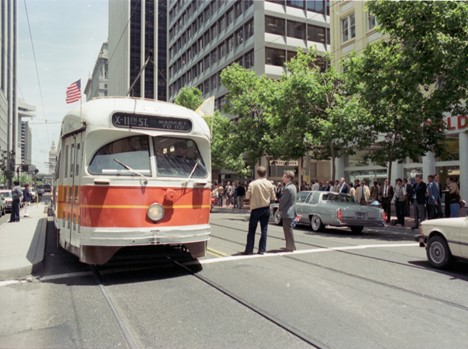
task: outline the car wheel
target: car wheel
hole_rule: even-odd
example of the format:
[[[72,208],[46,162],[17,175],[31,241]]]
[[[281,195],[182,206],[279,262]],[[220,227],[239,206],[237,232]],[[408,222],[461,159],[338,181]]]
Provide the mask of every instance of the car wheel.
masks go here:
[[[313,215],[311,218],[310,223],[312,231],[317,232],[322,231],[324,228],[324,226],[322,222],[320,217],[316,215]]]
[[[282,225],[282,220],[281,215],[279,210],[277,209],[274,213],[274,215],[273,220],[276,225]]]
[[[453,258],[452,257],[450,250],[446,241],[442,236],[437,235],[430,238],[428,242],[427,249],[427,257],[430,264],[434,267],[439,268],[443,268],[448,266],[451,262]]]
[[[363,226],[351,226],[350,228],[353,233],[358,234],[362,232],[364,228]]]

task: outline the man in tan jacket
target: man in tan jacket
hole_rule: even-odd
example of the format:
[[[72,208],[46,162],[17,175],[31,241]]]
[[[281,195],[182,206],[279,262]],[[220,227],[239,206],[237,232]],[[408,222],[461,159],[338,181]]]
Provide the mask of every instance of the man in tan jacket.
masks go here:
[[[275,200],[275,187],[270,181],[266,179],[266,170],[264,166],[259,166],[256,171],[258,178],[249,184],[246,194],[246,198],[250,201],[250,208],[251,212],[249,220],[249,224],[246,247],[244,253],[245,255],[253,254],[253,250],[255,242],[255,233],[259,221],[261,226],[261,235],[258,252],[259,254],[263,254],[266,250],[267,231],[270,214],[270,203]]]

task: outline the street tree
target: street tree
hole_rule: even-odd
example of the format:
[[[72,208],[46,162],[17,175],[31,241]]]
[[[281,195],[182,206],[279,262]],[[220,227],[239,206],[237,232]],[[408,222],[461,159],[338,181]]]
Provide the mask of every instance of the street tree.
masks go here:
[[[195,110],[202,104],[203,100],[202,92],[196,87],[183,87],[179,92],[175,98],[174,103],[185,107],[190,109]]]
[[[389,35],[385,40],[369,45],[360,56],[352,56],[345,60],[344,67],[350,83],[347,87],[351,91],[359,93],[370,115],[369,124],[372,128],[369,132],[376,138],[375,147],[368,154],[369,158],[387,167],[390,177],[392,162],[397,161],[404,161],[407,157],[417,162],[427,151],[440,152],[440,142],[444,137],[445,129],[443,113],[464,110],[464,105],[461,100],[466,98],[467,84],[466,78],[467,50],[467,6],[450,2],[397,2],[375,1],[368,4],[370,11],[377,16],[377,20],[383,33]]]
[[[286,73],[276,82],[280,87],[275,89],[272,108],[268,114],[271,128],[270,150],[272,154],[287,158],[301,158],[306,152],[310,152],[315,159],[331,159],[332,165],[332,178],[335,178],[335,158],[350,154],[370,144],[372,140],[368,124],[367,113],[357,96],[349,94],[344,88],[345,75],[330,66],[326,71],[322,70],[318,60],[329,62],[329,57],[319,58],[316,50],[311,49],[307,52],[298,51],[296,57],[286,64]]]
[[[235,116],[230,125],[230,151],[234,159],[243,158],[252,169],[258,163],[263,156],[268,154],[268,141],[270,129],[265,112],[271,97],[270,93],[273,86],[273,81],[263,76],[257,76],[254,71],[244,68],[237,64],[233,64],[223,70],[221,74],[221,81],[228,91],[225,112],[231,115]]]
[[[417,83],[424,98],[424,108],[440,114],[444,112],[461,113],[467,113],[467,108],[465,102],[468,98],[468,2],[462,1],[423,1],[399,2],[378,0],[367,2],[368,10],[377,17],[380,32],[388,35],[387,45],[392,46],[399,55],[399,59],[408,69],[406,77],[411,78],[410,83]]]

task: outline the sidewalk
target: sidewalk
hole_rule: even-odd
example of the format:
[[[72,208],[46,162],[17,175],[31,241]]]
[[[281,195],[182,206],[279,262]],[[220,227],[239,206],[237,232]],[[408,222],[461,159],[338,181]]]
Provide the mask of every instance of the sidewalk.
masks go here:
[[[6,220],[0,227],[0,281],[15,279],[21,279],[26,277],[37,271],[43,261],[45,245],[45,240],[47,225],[47,206],[43,203],[32,203],[30,209],[30,217],[23,217],[24,209],[21,209],[21,213],[20,222],[9,223],[10,212],[2,220]]]

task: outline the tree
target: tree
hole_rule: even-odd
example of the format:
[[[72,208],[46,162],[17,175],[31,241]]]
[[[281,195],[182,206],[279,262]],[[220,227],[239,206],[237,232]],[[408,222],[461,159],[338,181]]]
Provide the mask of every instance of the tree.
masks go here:
[[[265,114],[265,109],[269,104],[270,96],[270,92],[273,82],[266,77],[258,76],[252,71],[244,68],[237,64],[233,64],[223,70],[221,74],[221,81],[228,91],[227,99],[226,112],[236,116],[236,121],[231,121],[229,139],[230,151],[234,159],[242,158],[253,168],[265,154],[267,156],[268,144],[267,140],[270,129]]]
[[[400,61],[409,69],[405,75],[418,84],[424,99],[424,109],[433,111],[440,114],[444,112],[463,113],[468,112],[465,102],[468,98],[468,3],[463,1],[432,1],[398,2],[378,0],[368,2],[368,8],[377,18],[381,32],[389,35],[388,45],[394,48],[400,57]]]
[[[286,72],[277,84],[281,86],[275,89],[274,95],[279,97],[273,99],[270,122],[274,137],[270,139],[272,153],[286,158],[300,158],[307,152],[311,152],[316,159],[332,159],[332,178],[335,178],[335,158],[341,156],[353,153],[357,150],[370,144],[372,140],[367,123],[367,113],[357,96],[349,94],[344,88],[344,75],[331,67],[323,72],[318,64],[318,56],[316,50],[312,49],[305,53],[299,51],[296,56],[286,66]],[[329,56],[321,59],[329,60]]]
[[[388,2],[379,0],[368,3],[370,11],[377,16],[377,20],[383,32],[389,35],[389,39],[369,45],[361,56],[352,56],[343,63],[350,83],[346,88],[360,94],[370,115],[369,122],[371,128],[370,133],[376,137],[376,147],[369,154],[369,158],[387,167],[390,175],[393,161],[402,161],[408,157],[416,161],[429,150],[437,153],[440,149],[439,142],[444,137],[445,129],[443,113],[449,111],[455,112],[464,109],[461,99],[467,98],[467,33],[467,5],[453,2]]]
[[[202,92],[198,88],[194,87],[183,87],[179,92],[175,98],[174,103],[185,107],[194,110],[201,105],[203,101]]]

